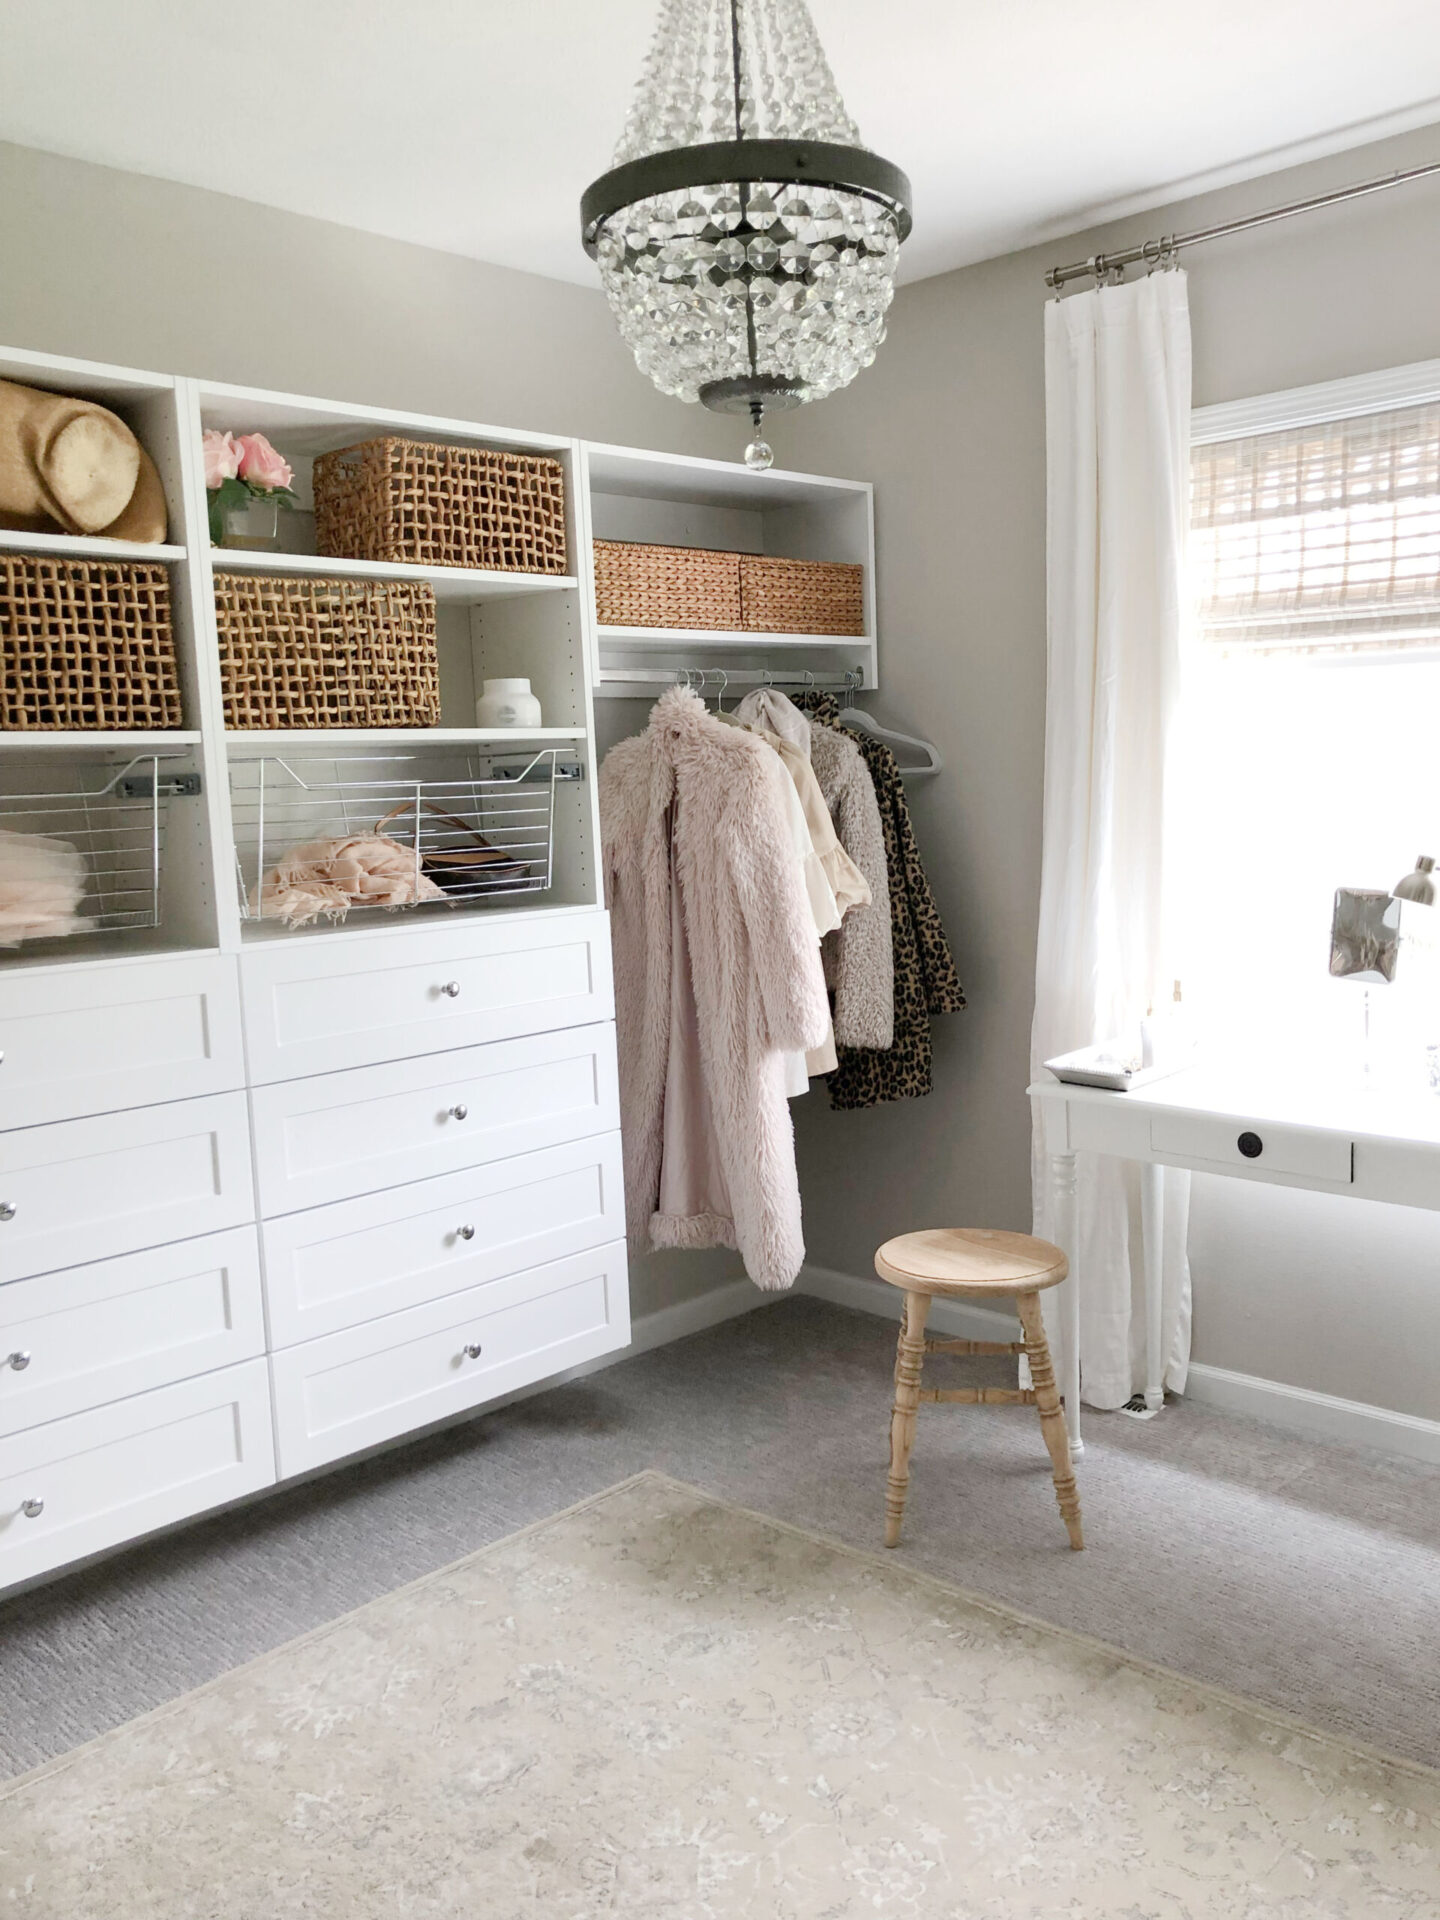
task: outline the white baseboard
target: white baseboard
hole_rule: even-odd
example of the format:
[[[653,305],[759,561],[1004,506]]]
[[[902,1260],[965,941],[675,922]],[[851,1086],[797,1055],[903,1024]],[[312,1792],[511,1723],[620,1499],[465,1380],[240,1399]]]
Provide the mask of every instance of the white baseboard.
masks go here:
[[[1199,1363],[1190,1363],[1186,1397],[1198,1403],[1239,1414],[1337,1444],[1367,1448],[1440,1465],[1440,1422]],[[797,1283],[797,1290],[855,1309],[898,1321],[902,1294],[883,1282],[807,1265]],[[1002,1313],[961,1302],[935,1300],[929,1324],[942,1333],[961,1338],[1007,1340],[1019,1337],[1018,1321]]]
[[[1440,1422],[1199,1363],[1189,1366],[1186,1397],[1202,1404],[1242,1414],[1337,1444],[1369,1448],[1440,1465]]]
[[[899,1321],[903,1292],[879,1280],[860,1277],[806,1263],[794,1289],[850,1308]],[[983,1340],[1012,1341],[1021,1336],[1017,1317],[960,1301],[935,1299],[927,1323],[934,1330],[950,1337]]]

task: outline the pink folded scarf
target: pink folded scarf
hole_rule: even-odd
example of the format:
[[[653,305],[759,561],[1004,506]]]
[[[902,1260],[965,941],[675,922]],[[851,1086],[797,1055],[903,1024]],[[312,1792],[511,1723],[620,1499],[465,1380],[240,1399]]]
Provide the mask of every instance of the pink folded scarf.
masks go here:
[[[44,836],[0,829],[0,946],[12,946],[27,940],[65,936],[89,930],[94,923],[78,914],[87,882],[84,857],[68,842]]]
[[[419,867],[414,850],[382,835],[317,840],[291,848],[250,894],[249,909],[260,917],[281,919],[288,927],[306,927],[322,917],[338,922],[356,905],[395,908],[447,897]]]

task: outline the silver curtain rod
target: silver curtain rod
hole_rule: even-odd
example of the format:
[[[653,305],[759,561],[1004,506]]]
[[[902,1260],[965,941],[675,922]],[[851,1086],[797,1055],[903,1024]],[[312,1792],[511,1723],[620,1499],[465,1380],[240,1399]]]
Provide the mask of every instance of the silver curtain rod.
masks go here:
[[[1355,185],[1184,234],[1167,236],[1108,254],[1095,254],[1085,261],[1053,268],[1045,274],[1046,285],[1057,289],[1071,280],[1093,276],[1099,281],[1110,273],[1139,262],[1158,264],[1182,249],[1265,225],[1314,210],[1356,199],[1440,172],[1440,161],[1405,170],[1400,170]]]

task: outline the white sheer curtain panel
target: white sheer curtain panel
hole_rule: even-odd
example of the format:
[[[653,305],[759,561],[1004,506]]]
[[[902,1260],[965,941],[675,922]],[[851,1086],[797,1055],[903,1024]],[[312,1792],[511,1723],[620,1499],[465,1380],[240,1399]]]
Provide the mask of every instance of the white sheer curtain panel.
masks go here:
[[[1186,276],[1172,268],[1133,282],[1052,301],[1046,307],[1048,675],[1042,877],[1031,1068],[1037,1078],[1047,1057],[1134,1031],[1147,1006],[1168,1004],[1178,967],[1167,936],[1167,825],[1173,804],[1172,744],[1177,731],[1190,485],[1191,356]],[[1076,1159],[1076,1230],[1066,1251],[1080,1280],[1082,1399],[1101,1409],[1121,1408],[1143,1387],[1146,1337],[1138,1171],[1114,1160],[1081,1153]],[[1165,1170],[1162,1352],[1166,1386],[1183,1392],[1189,1353],[1190,1287],[1186,1250],[1190,1175]],[[1033,1151],[1036,1233],[1056,1239],[1050,1161],[1037,1115]]]

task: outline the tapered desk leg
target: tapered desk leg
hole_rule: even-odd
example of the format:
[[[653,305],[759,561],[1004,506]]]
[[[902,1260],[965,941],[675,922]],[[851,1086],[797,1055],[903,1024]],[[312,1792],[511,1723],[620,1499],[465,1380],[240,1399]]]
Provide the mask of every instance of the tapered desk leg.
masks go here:
[[[1073,1151],[1051,1155],[1053,1215],[1057,1240],[1069,1263],[1069,1276],[1059,1290],[1062,1357],[1061,1380],[1065,1417],[1072,1459],[1084,1453],[1080,1430],[1080,1360],[1079,1283],[1077,1249],[1077,1208],[1076,1159]]]
[[[1158,1410],[1164,1405],[1162,1329],[1163,1302],[1164,1192],[1164,1167],[1152,1162],[1143,1162],[1141,1166],[1141,1204],[1146,1310],[1146,1354],[1145,1403],[1148,1410]]]

